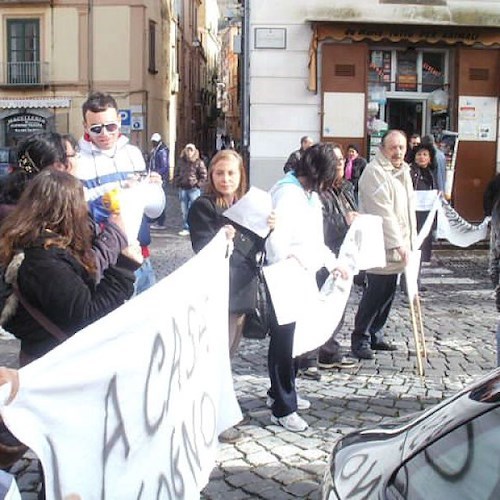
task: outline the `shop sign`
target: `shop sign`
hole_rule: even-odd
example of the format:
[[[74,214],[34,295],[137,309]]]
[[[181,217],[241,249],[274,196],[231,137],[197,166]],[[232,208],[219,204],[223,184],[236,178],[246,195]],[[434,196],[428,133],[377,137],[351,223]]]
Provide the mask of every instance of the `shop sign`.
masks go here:
[[[28,133],[41,131],[46,129],[47,122],[46,118],[37,115],[31,114],[23,113],[8,117],[6,121],[7,127],[9,133],[24,134]]]

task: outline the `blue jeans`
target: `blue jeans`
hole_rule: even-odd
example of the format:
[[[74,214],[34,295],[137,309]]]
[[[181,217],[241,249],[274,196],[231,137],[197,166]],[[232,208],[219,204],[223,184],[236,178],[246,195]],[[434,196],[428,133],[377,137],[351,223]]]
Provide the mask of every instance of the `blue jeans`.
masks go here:
[[[165,224],[166,216],[166,212],[167,208],[165,202],[165,207],[164,209],[160,215],[155,221],[157,225],[164,226]],[[163,181],[162,185],[165,196],[165,199],[167,203],[167,201],[168,181]]]
[[[134,295],[137,295],[154,285],[156,283],[156,279],[154,271],[151,262],[150,258],[145,258],[140,268],[135,271]]]
[[[181,210],[183,219],[183,229],[189,230],[189,226],[187,220],[188,213],[191,206],[194,201],[200,196],[201,192],[200,188],[193,188],[191,189],[180,189],[179,193],[179,197],[181,206]]]

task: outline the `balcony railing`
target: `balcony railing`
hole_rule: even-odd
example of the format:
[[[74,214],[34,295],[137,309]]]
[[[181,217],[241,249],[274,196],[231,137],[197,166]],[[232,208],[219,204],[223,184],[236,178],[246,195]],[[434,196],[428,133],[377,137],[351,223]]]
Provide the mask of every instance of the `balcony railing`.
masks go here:
[[[49,84],[48,77],[49,63],[37,61],[39,62],[16,62],[0,63],[0,86],[19,87],[43,86]]]

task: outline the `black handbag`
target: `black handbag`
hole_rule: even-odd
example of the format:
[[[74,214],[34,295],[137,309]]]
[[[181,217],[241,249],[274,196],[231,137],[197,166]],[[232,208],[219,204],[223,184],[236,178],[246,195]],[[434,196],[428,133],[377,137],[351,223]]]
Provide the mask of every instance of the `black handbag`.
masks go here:
[[[265,280],[262,269],[264,258],[265,256],[263,252],[258,264],[257,283],[257,294],[255,308],[250,312],[246,314],[242,335],[246,338],[255,339],[264,339],[270,332],[270,300]]]

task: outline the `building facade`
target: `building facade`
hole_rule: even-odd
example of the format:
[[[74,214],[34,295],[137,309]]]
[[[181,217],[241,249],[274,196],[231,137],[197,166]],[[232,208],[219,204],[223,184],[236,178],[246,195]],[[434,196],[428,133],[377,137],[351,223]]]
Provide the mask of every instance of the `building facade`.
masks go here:
[[[482,219],[482,194],[486,184],[499,168],[498,99],[500,92],[500,1],[470,2],[458,0],[364,0],[359,2],[318,0],[302,3],[279,0],[270,5],[249,1],[250,28],[248,33],[250,49],[250,173],[252,183],[266,188],[281,175],[283,164],[290,151],[298,148],[299,137],[308,134],[316,140],[358,145],[365,156],[370,157],[378,145],[384,128],[398,128],[408,133],[433,134],[438,141],[449,133],[458,134],[457,158],[450,158],[450,167],[455,166],[452,199],[458,211],[469,220]]]
[[[68,2],[63,0],[26,2],[22,0],[14,2],[3,0],[1,4],[0,38],[3,42],[0,57],[0,142],[5,145],[14,145],[34,130],[49,129],[81,135],[82,127],[81,105],[90,91],[99,90],[110,93],[117,99],[121,112],[123,133],[129,135],[132,142],[143,149],[147,149],[151,132],[160,132],[166,138],[170,137],[169,110],[169,54],[163,50],[165,36],[168,40],[172,10],[156,1],[120,1]]]
[[[0,146],[14,146],[30,133],[40,130],[55,130],[79,137],[82,133],[82,104],[90,92],[97,90],[111,93],[119,104],[123,132],[147,154],[150,147],[149,140],[153,132],[159,132],[170,147],[172,167],[175,161],[177,143],[195,142],[204,149],[215,143],[215,123],[210,127],[209,111],[216,106],[217,68],[220,46],[217,36],[218,8],[216,0],[95,0],[91,1],[43,0],[0,0]]]

